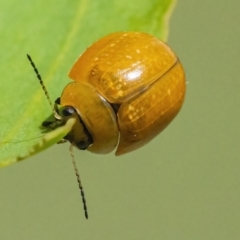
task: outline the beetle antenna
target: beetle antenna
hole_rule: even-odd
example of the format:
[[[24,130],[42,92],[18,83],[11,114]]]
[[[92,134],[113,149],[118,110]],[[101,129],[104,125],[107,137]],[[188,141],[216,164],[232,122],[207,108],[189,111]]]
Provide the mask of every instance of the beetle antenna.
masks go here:
[[[50,97],[45,86],[40,74],[33,61],[29,54],[27,54],[27,57],[30,62],[30,63],[34,70],[41,85],[44,92],[51,107],[54,115],[56,119],[60,120],[61,118],[55,109],[54,105],[53,104],[50,99]]]
[[[74,168],[77,179],[78,184],[80,191],[82,199],[83,206],[85,215],[85,218],[88,219],[88,216],[87,205],[84,192],[83,187],[81,182],[79,173],[77,167],[75,160],[74,154],[73,151],[73,145],[71,144],[69,149],[72,159],[72,161]]]

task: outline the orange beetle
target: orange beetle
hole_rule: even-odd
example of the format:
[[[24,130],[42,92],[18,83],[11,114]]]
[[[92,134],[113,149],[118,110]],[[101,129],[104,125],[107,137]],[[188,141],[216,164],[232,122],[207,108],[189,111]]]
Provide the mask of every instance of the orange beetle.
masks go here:
[[[173,119],[179,111],[183,103],[185,92],[185,77],[183,68],[177,57],[173,52],[166,44],[154,37],[148,34],[139,32],[118,32],[109,35],[101,39],[88,48],[78,59],[70,71],[69,77],[75,81],[68,84],[64,89],[60,99],[55,102],[64,107],[60,114],[61,124],[63,124],[70,118],[74,118],[77,120],[72,130],[64,139],[68,141],[79,149],[86,149],[94,153],[105,154],[109,153],[117,147],[116,155],[120,155],[134,150],[144,145],[152,139],[164,129]]]
[[[55,121],[44,121],[42,126],[52,128],[64,125],[71,117],[76,120],[72,130],[65,136],[63,140],[71,142],[70,149],[84,208],[85,216],[88,219],[88,214],[85,196],[75,161],[72,149],[72,144],[81,150],[88,150],[95,153],[105,154],[111,152],[117,147],[116,155],[120,155],[134,150],[144,145],[158,134],[169,124],[179,111],[184,101],[185,89],[185,77],[183,68],[177,57],[167,45],[156,38],[148,34],[137,32],[119,32],[108,35],[96,42],[81,55],[72,68],[68,76],[74,80],[64,88],[61,98],[56,99],[53,111]],[[38,71],[30,56],[27,56],[41,84],[49,102],[52,106],[49,96]]]

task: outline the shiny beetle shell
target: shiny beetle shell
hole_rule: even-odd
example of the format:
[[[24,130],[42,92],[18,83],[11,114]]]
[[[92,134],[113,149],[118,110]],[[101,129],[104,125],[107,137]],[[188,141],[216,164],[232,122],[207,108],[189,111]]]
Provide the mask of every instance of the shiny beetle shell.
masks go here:
[[[184,101],[185,89],[185,77],[183,68],[177,57],[173,52],[166,44],[149,34],[137,32],[118,32],[109,35],[101,39],[88,48],[77,60],[69,73],[69,77],[75,81],[68,84],[63,91],[60,101],[62,106],[72,106],[77,112],[93,139],[93,143],[87,148],[91,152],[104,154],[113,151],[117,146],[116,155],[120,155],[134,150],[144,145],[152,139],[164,129],[173,119],[179,111]],[[79,129],[73,129],[71,134],[77,136]],[[77,146],[74,136],[69,141],[74,145]]]

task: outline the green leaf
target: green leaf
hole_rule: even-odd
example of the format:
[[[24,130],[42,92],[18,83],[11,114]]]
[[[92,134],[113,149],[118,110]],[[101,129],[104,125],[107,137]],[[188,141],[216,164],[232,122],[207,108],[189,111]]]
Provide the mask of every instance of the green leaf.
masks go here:
[[[75,122],[75,119],[69,119],[65,125],[56,129],[56,130],[50,132],[41,137],[37,143],[29,148],[27,154],[14,157],[10,158],[0,162],[0,168],[3,167],[10,165],[10,164],[18,162],[27,158],[28,157],[33,155],[47,148],[60,141],[72,128]]]
[[[104,0],[58,1],[54,0],[28,1],[2,0],[0,10],[1,22],[0,20],[1,43],[0,51],[1,95],[0,107],[1,111],[0,152],[0,168],[28,157],[58,142],[71,129],[72,121],[48,134],[44,135],[41,128],[41,123],[52,113],[43,91],[39,84],[35,74],[27,59],[26,54],[30,54],[43,78],[44,82],[53,101],[60,96],[65,85],[70,81],[67,77],[67,73],[80,54],[92,43],[101,37],[112,32],[121,31],[139,31],[148,32],[166,41],[169,15],[174,4],[175,0],[160,0],[144,1],[132,0],[110,1]]]

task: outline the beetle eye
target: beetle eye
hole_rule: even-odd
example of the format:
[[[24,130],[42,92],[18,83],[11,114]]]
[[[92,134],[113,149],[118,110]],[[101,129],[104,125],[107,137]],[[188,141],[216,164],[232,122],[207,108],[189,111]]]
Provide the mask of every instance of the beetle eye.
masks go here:
[[[71,107],[65,107],[62,111],[63,116],[70,116],[74,114],[75,113],[75,109]]]
[[[77,143],[77,147],[81,150],[86,150],[89,146],[90,145],[89,141],[84,141],[82,140]]]

